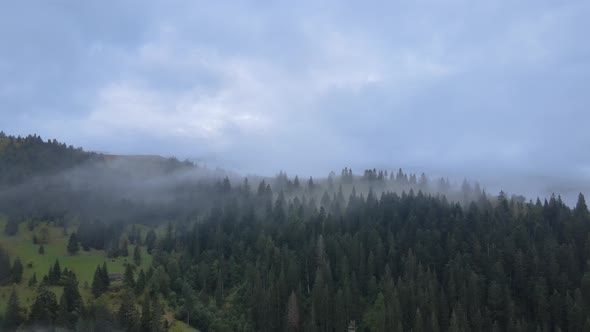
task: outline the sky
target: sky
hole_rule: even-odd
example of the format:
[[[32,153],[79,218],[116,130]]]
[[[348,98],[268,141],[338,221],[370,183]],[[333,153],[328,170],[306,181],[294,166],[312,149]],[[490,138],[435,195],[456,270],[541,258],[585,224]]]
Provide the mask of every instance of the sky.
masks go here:
[[[16,135],[37,134],[98,152],[175,156],[244,173],[274,174],[283,169],[290,174],[324,175],[348,166],[359,172],[366,167],[405,169],[485,179],[500,175],[538,179],[567,179],[572,187],[590,179],[590,43],[588,39],[590,7],[589,1],[469,1],[465,0],[425,1],[35,1],[4,1],[0,5],[0,130]]]

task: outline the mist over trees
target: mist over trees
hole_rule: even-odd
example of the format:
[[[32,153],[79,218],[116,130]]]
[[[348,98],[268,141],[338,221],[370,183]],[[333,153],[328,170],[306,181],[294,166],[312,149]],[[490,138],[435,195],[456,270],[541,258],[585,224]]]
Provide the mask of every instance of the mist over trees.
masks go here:
[[[527,201],[521,196],[491,195],[477,184],[466,181],[454,186],[447,178],[431,179],[425,174],[406,173],[402,170],[367,169],[357,174],[347,167],[324,178],[289,176],[283,171],[273,177],[241,177],[219,171],[206,170],[192,163],[156,157],[108,157],[58,145],[54,145],[77,156],[63,168],[49,171],[37,166],[23,167],[29,173],[3,177],[0,198],[0,211],[11,224],[32,226],[47,222],[52,226],[76,225],[76,232],[68,235],[67,250],[72,255],[93,249],[104,250],[106,257],[129,257],[122,277],[123,295],[116,308],[107,308],[100,300],[113,289],[106,265],[95,266],[91,291],[93,298],[86,303],[80,298],[76,276],[56,261],[38,286],[33,306],[21,317],[17,295],[10,297],[10,311],[3,315],[7,326],[43,324],[81,330],[120,329],[131,331],[164,331],[167,327],[164,313],[204,331],[590,331],[590,214],[583,194],[572,209],[555,195],[543,200]],[[0,151],[0,165],[15,172],[17,163],[35,163],[35,158],[14,159],[13,155],[34,155],[55,144],[36,137],[22,139],[2,137],[0,147],[12,140],[12,148]],[[0,248],[0,283],[13,283],[22,268]],[[144,253],[152,254],[152,265],[146,270],[139,268]],[[48,289],[49,285],[62,287],[65,293],[60,299]],[[13,225],[4,234],[16,236]]]

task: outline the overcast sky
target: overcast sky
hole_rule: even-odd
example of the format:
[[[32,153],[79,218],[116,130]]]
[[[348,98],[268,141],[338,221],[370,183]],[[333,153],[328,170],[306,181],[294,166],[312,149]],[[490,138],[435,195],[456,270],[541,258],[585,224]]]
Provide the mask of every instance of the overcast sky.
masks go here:
[[[3,1],[0,5],[0,129],[10,134],[38,134],[96,151],[189,157],[245,173],[272,174],[285,169],[291,174],[323,174],[349,165],[360,172],[363,167],[396,167],[484,178],[493,174],[523,174],[531,176],[590,178],[590,1],[357,1],[158,1],[22,1]]]

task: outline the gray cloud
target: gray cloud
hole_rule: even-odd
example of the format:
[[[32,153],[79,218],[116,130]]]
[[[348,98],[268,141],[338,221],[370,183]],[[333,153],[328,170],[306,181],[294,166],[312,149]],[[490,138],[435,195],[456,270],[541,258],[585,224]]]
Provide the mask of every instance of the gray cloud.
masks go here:
[[[538,1],[478,3],[456,0],[440,3],[435,1],[358,3],[310,2],[259,4],[179,1],[86,3],[26,1],[0,4],[0,126],[7,132],[17,134],[36,133],[99,151],[171,155],[194,158],[242,172],[272,174],[281,169],[294,173],[321,174],[348,165],[355,167],[400,167],[475,178],[491,178],[495,175],[566,177],[587,181],[590,177],[590,133],[588,129],[590,94],[586,91],[590,78],[590,44],[585,42],[590,6],[585,0],[562,3]]]

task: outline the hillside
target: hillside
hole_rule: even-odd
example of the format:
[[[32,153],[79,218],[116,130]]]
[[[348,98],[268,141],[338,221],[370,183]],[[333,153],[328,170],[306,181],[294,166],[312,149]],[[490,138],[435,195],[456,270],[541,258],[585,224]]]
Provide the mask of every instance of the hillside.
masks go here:
[[[36,135],[30,135],[26,137],[21,137],[7,136],[4,132],[0,132],[0,188],[20,183],[36,176],[49,175],[69,169],[86,161],[95,157],[97,155],[67,145],[53,140],[43,141],[42,138]]]
[[[281,172],[273,177],[243,178],[205,171],[189,163],[180,165],[174,160],[149,156],[120,157],[107,155],[104,160],[72,167],[66,171],[17,185],[1,194],[0,209],[4,234],[0,238],[0,308],[6,329],[44,324],[81,331],[121,330],[132,331],[174,331],[192,328],[207,331],[584,331],[590,329],[590,214],[582,193],[573,208],[566,205],[558,195],[532,201],[520,196],[490,195],[476,183],[463,182],[459,188],[447,180],[397,171],[369,169],[358,175],[348,168],[324,178],[301,178]],[[123,273],[111,282],[109,273]],[[56,259],[62,273],[56,275]],[[135,260],[136,247],[142,260]],[[28,282],[34,273],[38,282]]]

